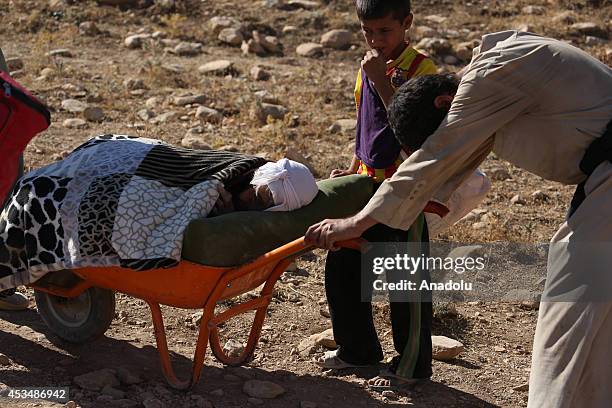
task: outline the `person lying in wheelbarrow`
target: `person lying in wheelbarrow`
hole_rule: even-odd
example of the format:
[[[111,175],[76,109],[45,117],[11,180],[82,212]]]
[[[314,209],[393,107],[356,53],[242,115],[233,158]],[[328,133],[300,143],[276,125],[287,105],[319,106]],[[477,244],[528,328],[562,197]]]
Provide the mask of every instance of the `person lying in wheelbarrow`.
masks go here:
[[[183,149],[156,140],[119,135],[103,135],[87,141],[62,160],[29,173],[20,179],[0,218],[0,291],[34,282],[48,272],[92,266],[119,266],[139,270],[176,266],[180,260],[184,232],[190,222],[196,219],[232,211],[251,210],[290,211],[309,204],[319,192],[314,177],[304,165],[286,159],[270,163],[265,159],[227,151]]]

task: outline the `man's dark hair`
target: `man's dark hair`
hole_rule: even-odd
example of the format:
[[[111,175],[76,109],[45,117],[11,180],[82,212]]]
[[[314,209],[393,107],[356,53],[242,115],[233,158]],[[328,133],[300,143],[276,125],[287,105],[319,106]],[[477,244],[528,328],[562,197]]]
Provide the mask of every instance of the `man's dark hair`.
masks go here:
[[[358,17],[361,21],[384,18],[391,14],[396,19],[402,22],[411,12],[411,5],[410,0],[356,0],[356,9]]]
[[[454,74],[438,74],[417,77],[411,79],[402,85],[396,92],[393,97],[388,110],[389,121],[398,142],[412,151],[418,150],[429,136],[435,132],[449,111],[449,107],[441,108],[436,108],[434,104],[436,97],[443,95],[454,95],[458,89],[459,81]]]

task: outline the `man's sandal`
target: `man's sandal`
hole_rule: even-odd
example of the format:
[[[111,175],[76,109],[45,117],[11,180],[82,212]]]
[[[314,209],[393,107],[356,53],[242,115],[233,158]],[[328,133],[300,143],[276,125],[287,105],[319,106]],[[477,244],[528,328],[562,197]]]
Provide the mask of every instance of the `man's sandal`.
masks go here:
[[[390,370],[386,369],[381,371],[379,375],[367,381],[367,388],[372,390],[381,392],[388,390],[395,390],[400,389],[404,387],[409,387],[414,385],[424,380],[425,379],[413,378],[408,378],[397,375]]]
[[[357,368],[368,367],[368,365],[358,365],[349,363],[341,359],[337,355],[337,350],[325,352],[322,356],[313,359],[313,362],[320,367],[326,369],[333,369],[335,370],[347,368]]]

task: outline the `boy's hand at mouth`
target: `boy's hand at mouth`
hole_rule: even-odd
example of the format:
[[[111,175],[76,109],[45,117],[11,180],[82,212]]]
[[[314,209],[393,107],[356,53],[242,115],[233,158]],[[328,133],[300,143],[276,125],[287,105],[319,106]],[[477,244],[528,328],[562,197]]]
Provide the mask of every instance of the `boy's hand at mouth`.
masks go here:
[[[361,63],[361,67],[369,79],[374,83],[380,83],[384,81],[388,81],[386,75],[387,66],[386,59],[382,53],[376,49],[368,50]]]

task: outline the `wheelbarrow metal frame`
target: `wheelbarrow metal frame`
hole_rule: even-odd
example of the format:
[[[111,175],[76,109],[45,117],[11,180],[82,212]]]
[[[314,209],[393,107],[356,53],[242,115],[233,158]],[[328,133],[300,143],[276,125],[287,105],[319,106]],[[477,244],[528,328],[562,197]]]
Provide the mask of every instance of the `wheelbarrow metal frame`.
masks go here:
[[[157,269],[141,272],[118,267],[97,268],[85,268],[72,271],[83,280],[67,288],[49,285],[43,286],[34,284],[29,285],[35,289],[57,296],[69,298],[78,296],[93,285],[122,292],[145,300],[150,308],[163,375],[173,388],[184,390],[191,388],[198,382],[204,363],[206,351],[209,342],[213,353],[218,360],[227,365],[235,366],[244,363],[255,350],[272,296],[275,284],[290,263],[298,256],[311,250],[302,237],[271,251],[244,265],[233,268],[215,268],[184,261],[175,267],[166,269]],[[190,377],[183,381],[176,376],[170,359],[164,324],[160,304],[186,308],[202,308],[203,315],[200,324]],[[197,298],[189,299],[179,295],[167,296],[159,291],[153,295],[147,296],[141,287],[130,288],[131,283],[122,286],[122,281],[115,280],[110,284],[100,277],[107,273],[114,275],[122,274],[127,278],[136,274],[140,278],[147,278],[146,274],[157,276],[172,276],[178,272],[183,276],[190,276],[194,282],[214,272],[220,275],[208,293],[191,292],[190,296]],[[252,310],[256,311],[246,346],[239,356],[231,357],[226,354],[220,344],[219,325],[236,316]],[[223,312],[215,314],[216,305],[220,301],[257,288],[265,282],[258,297],[234,306]],[[356,240],[342,243],[344,247],[359,249],[362,241]],[[258,276],[253,280],[249,279],[250,274],[260,274],[265,271],[264,281]]]

